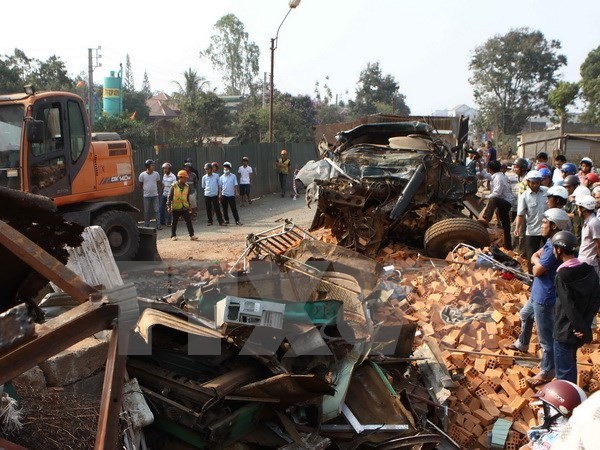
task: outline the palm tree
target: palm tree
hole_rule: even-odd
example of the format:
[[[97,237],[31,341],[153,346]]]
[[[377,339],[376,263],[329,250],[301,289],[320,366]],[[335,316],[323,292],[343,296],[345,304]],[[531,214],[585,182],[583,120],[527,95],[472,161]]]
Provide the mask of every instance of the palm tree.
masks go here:
[[[174,97],[185,98],[192,100],[197,97],[198,93],[203,92],[205,87],[209,86],[208,80],[204,77],[200,75],[194,70],[192,68],[188,68],[183,74],[184,80],[183,85],[177,81],[172,81],[179,88],[178,92],[174,94]]]

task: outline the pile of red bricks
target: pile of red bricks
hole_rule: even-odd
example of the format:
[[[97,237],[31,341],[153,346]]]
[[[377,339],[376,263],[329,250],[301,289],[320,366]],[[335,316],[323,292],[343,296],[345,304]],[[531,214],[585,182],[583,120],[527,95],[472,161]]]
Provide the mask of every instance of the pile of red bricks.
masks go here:
[[[477,254],[461,248],[451,264],[422,257],[416,252],[395,244],[382,250],[377,259],[384,264],[392,264],[402,272],[401,284],[411,287],[413,291],[406,299],[390,298],[377,312],[376,317],[401,323],[405,321],[417,322],[423,336],[433,336],[439,344],[448,370],[456,375],[457,381],[447,405],[458,413],[450,413],[449,435],[463,448],[488,448],[488,434],[499,417],[513,422],[506,444],[505,449],[517,449],[527,441],[526,432],[532,426],[537,425],[537,411],[529,405],[535,391],[525,381],[539,371],[535,358],[542,355],[535,332],[530,347],[531,354],[524,355],[509,349],[521,330],[519,311],[528,298],[529,286],[515,279],[507,280],[501,278],[499,272],[491,269],[474,269]],[[598,333],[593,343],[585,346],[578,352],[579,370],[579,385],[590,393],[600,389],[600,337]],[[448,324],[441,318],[440,313],[447,305],[461,312],[462,321]],[[514,355],[527,358],[515,360]]]

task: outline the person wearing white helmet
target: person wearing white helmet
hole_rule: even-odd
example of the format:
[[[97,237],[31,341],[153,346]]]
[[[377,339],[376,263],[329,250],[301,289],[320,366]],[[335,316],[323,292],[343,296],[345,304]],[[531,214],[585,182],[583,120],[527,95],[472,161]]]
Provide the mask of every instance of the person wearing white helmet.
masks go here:
[[[592,172],[593,164],[593,163],[592,159],[588,157],[585,157],[581,159],[580,164],[578,175],[580,179],[580,183],[583,184],[585,179],[587,175],[588,174]]]
[[[568,191],[562,186],[553,186],[548,189],[547,194],[547,204],[548,208],[564,208],[568,199]]]
[[[225,224],[229,224],[229,216],[228,209],[230,208],[232,212],[236,225],[243,225],[240,221],[236,204],[236,197],[239,197],[239,187],[237,177],[231,173],[231,164],[228,162],[223,162],[223,175],[220,176],[219,181],[221,196],[221,203],[222,205]]]
[[[554,281],[559,262],[554,254],[551,239],[555,234],[564,230],[569,230],[571,226],[570,219],[564,210],[555,208],[544,211],[541,227],[541,235],[546,240],[544,246],[532,255],[531,260],[533,265],[532,272],[534,276],[529,300],[520,311],[521,325],[521,332],[518,338],[510,348],[524,352],[528,351],[534,320],[536,324],[538,340],[543,350],[539,374],[527,380],[530,385],[537,386],[550,381],[554,376],[554,343],[553,339],[554,315],[554,308],[556,296]]]
[[[542,243],[541,226],[544,212],[547,208],[547,204],[546,200],[548,187],[541,186],[542,177],[539,171],[535,170],[530,170],[526,177],[528,188],[523,194],[519,196],[517,204],[517,215],[514,235],[518,238],[521,234],[524,226],[525,228],[524,250],[530,272],[532,267],[531,258],[535,252],[539,250]]]
[[[576,383],[578,378],[576,351],[583,345],[592,341],[592,323],[600,306],[600,282],[596,268],[576,256],[577,239],[572,233],[562,232],[554,235],[551,241],[556,257],[561,263],[557,271],[555,283],[557,298],[554,314],[554,346],[556,378]]]
[[[591,265],[598,271],[599,266],[600,244],[600,222],[595,214],[596,204],[595,198],[590,195],[583,195],[575,198],[575,202],[578,208],[583,224],[581,232],[581,243],[578,256],[578,259]]]
[[[162,185],[163,189],[159,207],[160,219],[160,226],[171,226],[172,214],[168,213],[166,206],[170,189],[173,184],[177,182],[177,177],[172,172],[172,166],[169,162],[165,162],[162,166],[163,172],[162,181]]]

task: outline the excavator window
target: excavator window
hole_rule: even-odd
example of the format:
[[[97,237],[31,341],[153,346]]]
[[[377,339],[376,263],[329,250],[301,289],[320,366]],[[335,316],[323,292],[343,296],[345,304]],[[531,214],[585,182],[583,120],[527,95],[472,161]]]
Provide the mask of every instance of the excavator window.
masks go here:
[[[20,105],[7,105],[0,107],[0,185],[6,187],[16,189],[20,189],[20,143],[24,112],[24,108]]]
[[[68,101],[67,106],[70,135],[71,160],[73,164],[79,159],[85,148],[85,143],[86,137],[84,121],[81,109],[78,103],[74,101]]]
[[[31,157],[30,162],[30,190],[35,193],[48,188],[65,178],[67,170],[64,152],[64,135],[62,127],[63,119],[60,102],[55,102],[42,105],[35,113],[35,119],[44,121],[45,136],[43,142],[30,144]]]

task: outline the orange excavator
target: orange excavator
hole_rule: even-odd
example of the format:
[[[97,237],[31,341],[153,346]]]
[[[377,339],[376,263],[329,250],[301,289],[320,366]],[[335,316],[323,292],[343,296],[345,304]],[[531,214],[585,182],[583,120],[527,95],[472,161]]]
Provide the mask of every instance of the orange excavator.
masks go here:
[[[135,185],[131,144],[114,133],[100,133],[93,135],[83,100],[75,94],[66,92],[36,92],[28,85],[22,94],[0,95],[0,185],[6,187],[49,197],[55,203],[65,219],[85,226],[100,225],[106,233],[116,260],[131,260],[135,258],[140,245],[140,232],[132,215],[139,210],[127,202],[110,198],[132,193]]]

